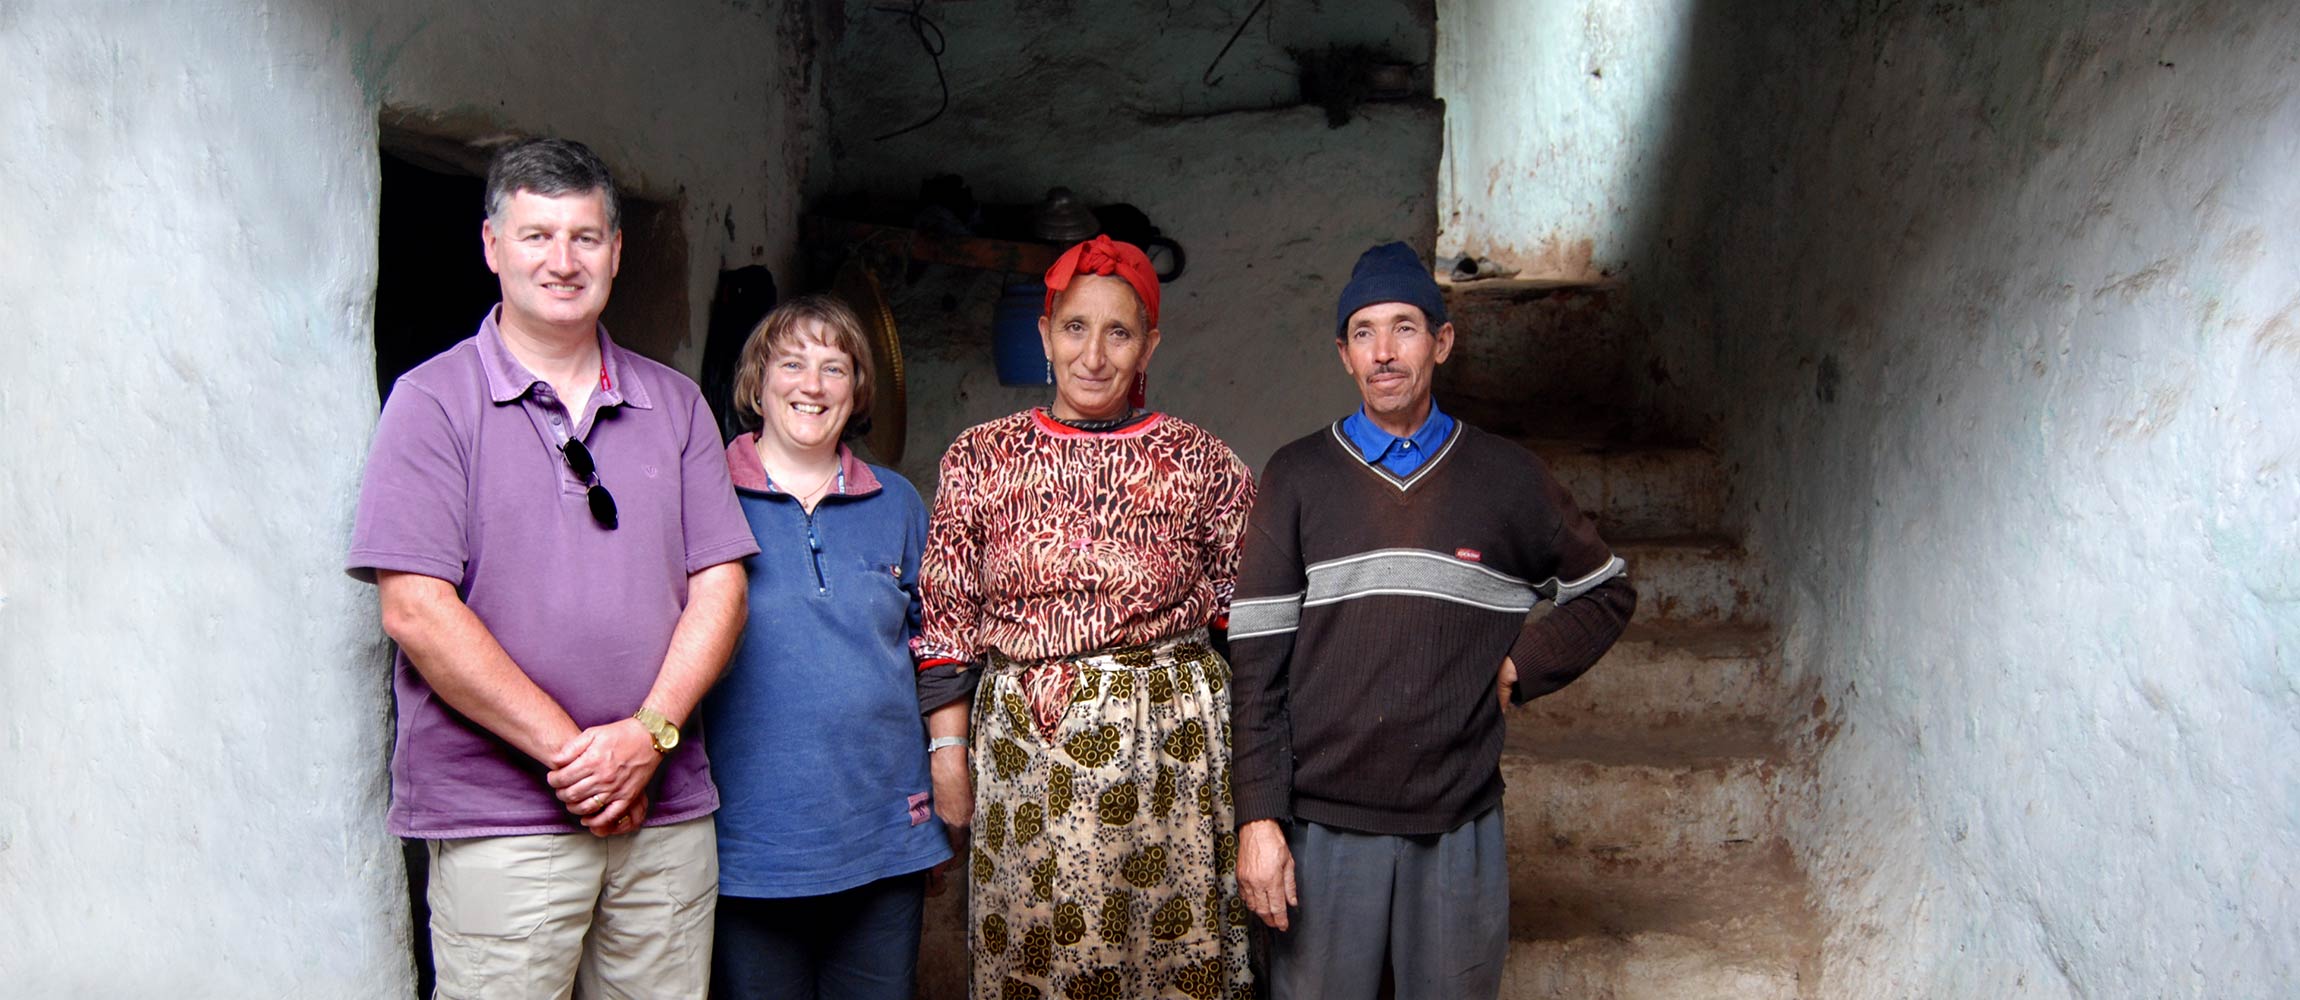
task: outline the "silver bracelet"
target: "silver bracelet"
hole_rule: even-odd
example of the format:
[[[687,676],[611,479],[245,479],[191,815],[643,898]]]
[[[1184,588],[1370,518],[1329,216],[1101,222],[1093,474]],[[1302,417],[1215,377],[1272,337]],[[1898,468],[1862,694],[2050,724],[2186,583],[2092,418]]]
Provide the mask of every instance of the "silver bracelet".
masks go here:
[[[963,748],[968,746],[968,739],[963,736],[945,736],[930,739],[927,745],[927,750],[930,754],[941,749],[952,747],[959,747]]]

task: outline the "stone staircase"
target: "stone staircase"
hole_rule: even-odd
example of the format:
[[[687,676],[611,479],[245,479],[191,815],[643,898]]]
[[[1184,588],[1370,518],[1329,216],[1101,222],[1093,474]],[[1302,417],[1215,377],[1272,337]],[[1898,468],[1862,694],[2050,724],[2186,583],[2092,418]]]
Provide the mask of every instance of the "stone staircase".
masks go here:
[[[1512,874],[1512,944],[1502,992],[1505,1000],[1811,1000],[1821,937],[1783,830],[1782,797],[1794,772],[1779,736],[1795,697],[1781,685],[1777,645],[1764,608],[1765,580],[1726,523],[1729,475],[1710,451],[1685,445],[1641,443],[1639,414],[1625,413],[1633,332],[1614,291],[1514,282],[1463,286],[1448,292],[1458,338],[1455,359],[1440,370],[1439,401],[1473,424],[1520,438],[1594,515],[1640,591],[1638,611],[1624,639],[1576,685],[1511,712],[1503,765]]]

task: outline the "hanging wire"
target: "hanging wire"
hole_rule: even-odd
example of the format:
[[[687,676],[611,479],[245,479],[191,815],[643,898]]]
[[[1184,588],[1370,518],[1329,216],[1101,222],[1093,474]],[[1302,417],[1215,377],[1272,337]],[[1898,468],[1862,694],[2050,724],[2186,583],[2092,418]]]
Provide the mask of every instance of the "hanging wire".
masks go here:
[[[1223,78],[1214,76],[1214,71],[1238,40],[1256,15],[1267,5],[1268,0],[1257,0],[1256,4],[1240,22],[1233,34],[1207,68],[1202,76],[1202,83],[1209,87],[1218,86]]]
[[[924,0],[914,0],[908,7],[876,5],[873,10],[902,16],[932,62],[941,96],[937,107],[933,113],[917,123],[874,137],[873,141],[884,141],[924,127],[942,116],[949,104],[949,91],[940,59],[948,44],[940,27],[923,15]]]

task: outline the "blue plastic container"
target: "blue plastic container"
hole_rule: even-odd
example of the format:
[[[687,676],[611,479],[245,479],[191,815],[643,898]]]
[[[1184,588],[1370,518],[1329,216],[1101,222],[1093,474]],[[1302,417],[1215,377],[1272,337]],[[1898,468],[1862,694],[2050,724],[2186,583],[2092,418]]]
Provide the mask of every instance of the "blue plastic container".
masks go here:
[[[1000,384],[1008,386],[1042,386],[1054,384],[1037,327],[1037,321],[1043,311],[1046,288],[1041,282],[1008,284],[996,305],[993,318],[994,356]]]

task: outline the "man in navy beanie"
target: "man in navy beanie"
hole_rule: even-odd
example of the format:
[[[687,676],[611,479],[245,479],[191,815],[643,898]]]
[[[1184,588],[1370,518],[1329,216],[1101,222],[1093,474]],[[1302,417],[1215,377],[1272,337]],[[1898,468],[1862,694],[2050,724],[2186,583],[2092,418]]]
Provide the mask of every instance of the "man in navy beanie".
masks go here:
[[[1508,878],[1500,805],[1503,710],[1557,690],[1581,675],[1619,638],[1636,604],[1623,564],[1536,455],[1446,415],[1432,400],[1434,372],[1453,350],[1454,332],[1432,273],[1409,246],[1393,241],[1362,254],[1337,304],[1337,351],[1363,398],[1357,411],[1278,450],[1267,466],[1251,518],[1230,621],[1234,794],[1239,831],[1237,874],[1242,900],[1273,930],[1268,973],[1275,1000],[1375,997],[1387,956],[1398,1000],[1490,1000],[1498,994],[1508,943]],[[1527,614],[1545,598],[1552,612],[1528,624]]]

